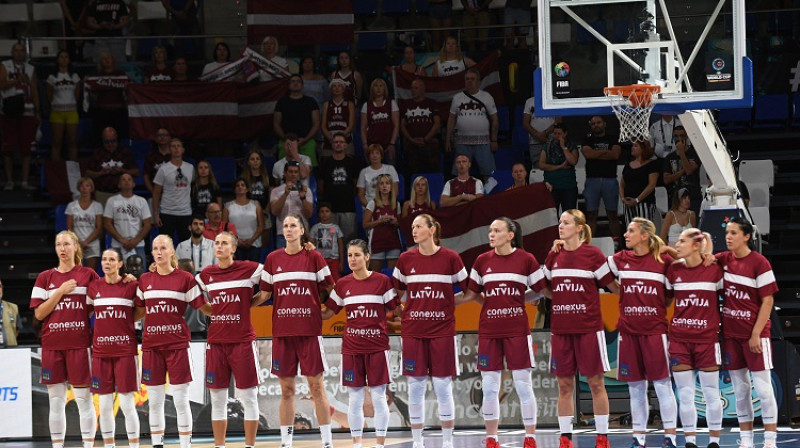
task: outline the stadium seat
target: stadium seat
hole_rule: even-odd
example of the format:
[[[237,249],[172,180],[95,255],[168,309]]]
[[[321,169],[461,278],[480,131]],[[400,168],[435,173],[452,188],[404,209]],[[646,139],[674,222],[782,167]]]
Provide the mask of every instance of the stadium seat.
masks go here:
[[[359,51],[386,51],[388,44],[387,36],[385,32],[377,32],[373,33],[363,33],[358,35],[357,40],[357,47]]]
[[[511,145],[514,150],[523,152],[529,150],[530,146],[529,134],[527,132],[524,127],[515,125],[512,131],[512,141]]]
[[[67,222],[65,213],[67,205],[62,204],[57,206],[54,213],[55,215],[55,231],[59,232],[67,229]]]
[[[229,192],[233,191],[233,186],[237,176],[237,168],[235,159],[231,157],[208,157],[206,160],[211,166],[218,184],[223,191]]]
[[[529,178],[529,183],[531,184],[535,183],[544,182],[544,172],[541,170],[537,169],[533,169],[530,171]]]
[[[663,215],[670,209],[669,196],[666,187],[656,187],[655,190],[656,206],[660,214]]]
[[[591,245],[592,245],[600,249],[606,257],[614,255],[615,249],[614,241],[612,237],[597,237],[591,239]]]
[[[406,192],[405,183],[405,179],[403,175],[398,173],[398,180],[399,178],[398,187],[398,192],[397,199],[398,203],[402,203],[405,199],[405,190]]]
[[[419,14],[425,14],[428,12],[429,8],[429,4],[428,0],[415,0],[415,5],[416,13]]]
[[[441,173],[416,173],[411,175],[411,179],[416,179],[416,177],[421,176],[425,177],[427,179],[431,198],[438,206],[440,201],[441,195],[445,184],[444,175]]]
[[[499,140],[505,140],[505,138],[508,134],[511,128],[510,117],[510,113],[508,107],[504,106],[497,106],[497,113],[499,125]]]
[[[792,119],[790,124],[794,127],[800,127],[800,93],[794,93],[792,97]]]
[[[515,162],[524,161],[524,152],[514,148],[502,146],[494,153],[495,163],[495,169],[510,169]]]
[[[784,128],[789,118],[789,97],[785,94],[769,94],[767,95],[760,95],[755,98],[755,115],[753,127],[758,129],[771,128]]]
[[[522,127],[522,122],[525,111],[524,109],[524,105],[519,105],[519,104],[514,107],[513,118],[513,128]]]
[[[770,191],[768,183],[758,182],[748,183],[747,186],[750,197],[749,208],[757,207],[770,207]]]
[[[356,215],[356,219],[357,233],[359,238],[366,240],[366,234],[363,225],[363,207],[358,196],[359,195],[355,195],[354,199]]]
[[[750,127],[752,119],[752,108],[735,108],[731,109],[721,109],[719,112],[718,121],[721,129],[730,131],[747,129]]]
[[[509,188],[509,187],[513,185],[513,178],[511,174],[511,170],[507,170],[495,170],[491,177],[496,181],[496,185],[491,192],[492,194],[502,192]]]
[[[774,185],[774,165],[772,160],[766,159],[761,160],[745,160],[740,163],[739,172],[739,179],[748,186],[752,183],[762,182],[767,184],[771,189]]]

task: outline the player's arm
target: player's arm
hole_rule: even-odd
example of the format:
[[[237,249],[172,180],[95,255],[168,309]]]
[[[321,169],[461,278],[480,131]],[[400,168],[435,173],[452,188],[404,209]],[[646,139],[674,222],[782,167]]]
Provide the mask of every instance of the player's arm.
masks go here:
[[[207,316],[211,317],[213,314],[212,306],[207,302],[197,309]]]
[[[455,294],[454,299],[455,305],[457,306],[471,301],[475,301],[483,305],[483,298],[481,294],[474,291],[470,289],[467,289]]]
[[[144,318],[146,314],[146,310],[145,307],[140,307],[136,306],[133,313],[133,318],[134,322],[135,322]]]
[[[620,286],[617,280],[613,280],[613,281],[606,285],[604,286],[608,289],[614,294],[619,295],[620,290],[619,286]]]
[[[256,307],[261,305],[267,301],[271,296],[271,292],[263,291],[261,291],[253,297],[251,307]]]

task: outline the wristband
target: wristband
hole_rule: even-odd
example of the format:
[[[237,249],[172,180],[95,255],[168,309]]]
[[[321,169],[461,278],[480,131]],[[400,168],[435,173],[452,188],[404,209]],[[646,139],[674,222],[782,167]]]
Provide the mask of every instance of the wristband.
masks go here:
[[[637,198],[639,197],[635,198],[636,205],[637,204],[641,203],[639,202],[641,201]]]

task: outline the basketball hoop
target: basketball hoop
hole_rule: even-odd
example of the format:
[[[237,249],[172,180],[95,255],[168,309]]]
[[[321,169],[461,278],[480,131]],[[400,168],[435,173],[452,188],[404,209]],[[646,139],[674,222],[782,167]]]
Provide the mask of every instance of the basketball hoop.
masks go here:
[[[620,141],[633,141],[649,139],[649,119],[655,104],[655,97],[660,91],[660,85],[635,84],[626,86],[614,86],[604,88],[604,92],[608,99],[610,104],[620,123]]]

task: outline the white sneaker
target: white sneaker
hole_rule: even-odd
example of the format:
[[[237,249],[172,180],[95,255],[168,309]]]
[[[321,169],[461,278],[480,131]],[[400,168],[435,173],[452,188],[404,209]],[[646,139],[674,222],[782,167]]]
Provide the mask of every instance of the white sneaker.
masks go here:
[[[22,190],[33,191],[37,190],[37,187],[28,184],[28,182],[22,182],[21,185]]]
[[[15,185],[13,181],[9,181],[5,184],[4,189],[4,191],[11,191],[13,190]]]
[[[424,442],[414,442],[413,444],[413,448],[425,448],[424,446]]]
[[[775,442],[769,441],[765,441],[763,447],[764,448],[776,448],[776,446]]]
[[[453,446],[452,442],[448,441],[443,441],[441,447],[442,448],[453,448]]]

